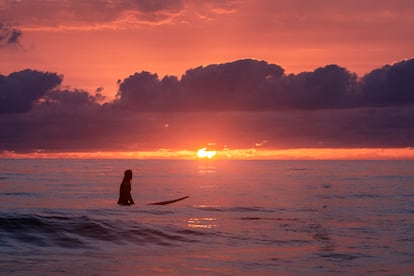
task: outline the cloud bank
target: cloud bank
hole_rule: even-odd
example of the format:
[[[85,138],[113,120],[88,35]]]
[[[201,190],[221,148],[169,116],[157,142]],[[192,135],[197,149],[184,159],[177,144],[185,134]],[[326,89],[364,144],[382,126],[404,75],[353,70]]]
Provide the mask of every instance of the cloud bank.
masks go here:
[[[147,72],[136,73],[123,80],[120,84],[116,100],[108,105],[115,108],[139,111],[259,111],[329,109],[376,106],[394,106],[410,104],[414,102],[413,84],[414,66],[414,59],[403,61],[374,70],[358,81],[356,74],[338,65],[328,65],[310,72],[286,75],[280,66],[261,61],[246,59],[224,64],[212,65],[188,70],[180,79],[174,76],[167,76],[161,79],[155,74]]]
[[[414,139],[414,58],[376,69],[359,79],[355,74],[337,65],[329,65],[307,72],[287,75],[281,66],[257,60],[247,59],[221,64],[214,64],[190,69],[180,78],[171,75],[159,78],[157,74],[144,71],[130,76],[119,82],[119,90],[115,100],[101,105],[99,91],[95,95],[79,90],[63,90],[60,86],[63,76],[53,73],[28,70],[13,73],[7,76],[0,75],[0,151],[10,150],[20,152],[28,152],[36,150],[61,151],[133,151],[164,148],[179,149],[194,149],[211,141],[222,147],[247,148],[261,144],[268,148],[323,147],[412,147]]]

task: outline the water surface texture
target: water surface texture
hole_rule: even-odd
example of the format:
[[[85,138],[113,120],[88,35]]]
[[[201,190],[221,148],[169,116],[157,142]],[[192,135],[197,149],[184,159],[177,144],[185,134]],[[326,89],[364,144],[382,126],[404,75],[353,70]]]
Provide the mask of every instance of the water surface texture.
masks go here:
[[[0,274],[60,275],[149,275],[153,274],[200,275],[412,275],[414,268],[414,161],[227,161],[209,160],[187,161],[97,160],[6,160],[0,160]],[[124,169],[133,169],[132,192],[136,205],[128,207],[115,205]],[[152,206],[147,203],[177,198],[186,195],[190,198],[170,205]]]

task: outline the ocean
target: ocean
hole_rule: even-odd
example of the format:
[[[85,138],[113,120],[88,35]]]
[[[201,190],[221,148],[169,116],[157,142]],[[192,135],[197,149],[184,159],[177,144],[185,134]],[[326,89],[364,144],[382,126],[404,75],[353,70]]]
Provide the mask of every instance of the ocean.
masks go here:
[[[57,159],[0,159],[0,274],[5,275],[414,275],[414,161],[246,161],[224,160],[96,160]],[[127,168],[133,170],[132,195],[136,204],[132,206],[120,206],[116,204],[123,173]],[[164,206],[148,205],[148,203],[178,198],[187,195],[188,199]]]

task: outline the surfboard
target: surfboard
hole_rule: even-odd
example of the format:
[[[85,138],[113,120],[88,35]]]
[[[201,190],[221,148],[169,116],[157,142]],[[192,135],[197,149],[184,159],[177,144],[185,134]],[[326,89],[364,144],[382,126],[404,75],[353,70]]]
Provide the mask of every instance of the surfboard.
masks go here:
[[[189,198],[189,196],[186,196],[176,199],[164,201],[152,203],[146,204],[149,205],[165,205],[177,202],[178,201],[185,200],[183,199]]]

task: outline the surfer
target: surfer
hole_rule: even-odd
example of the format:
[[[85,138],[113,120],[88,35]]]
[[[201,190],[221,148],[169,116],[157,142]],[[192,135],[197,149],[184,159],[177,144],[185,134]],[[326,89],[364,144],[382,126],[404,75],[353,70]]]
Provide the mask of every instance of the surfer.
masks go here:
[[[120,190],[118,202],[119,205],[128,205],[135,204],[132,198],[131,193],[131,184],[132,174],[132,170],[126,170],[124,173],[124,177],[120,186]]]

